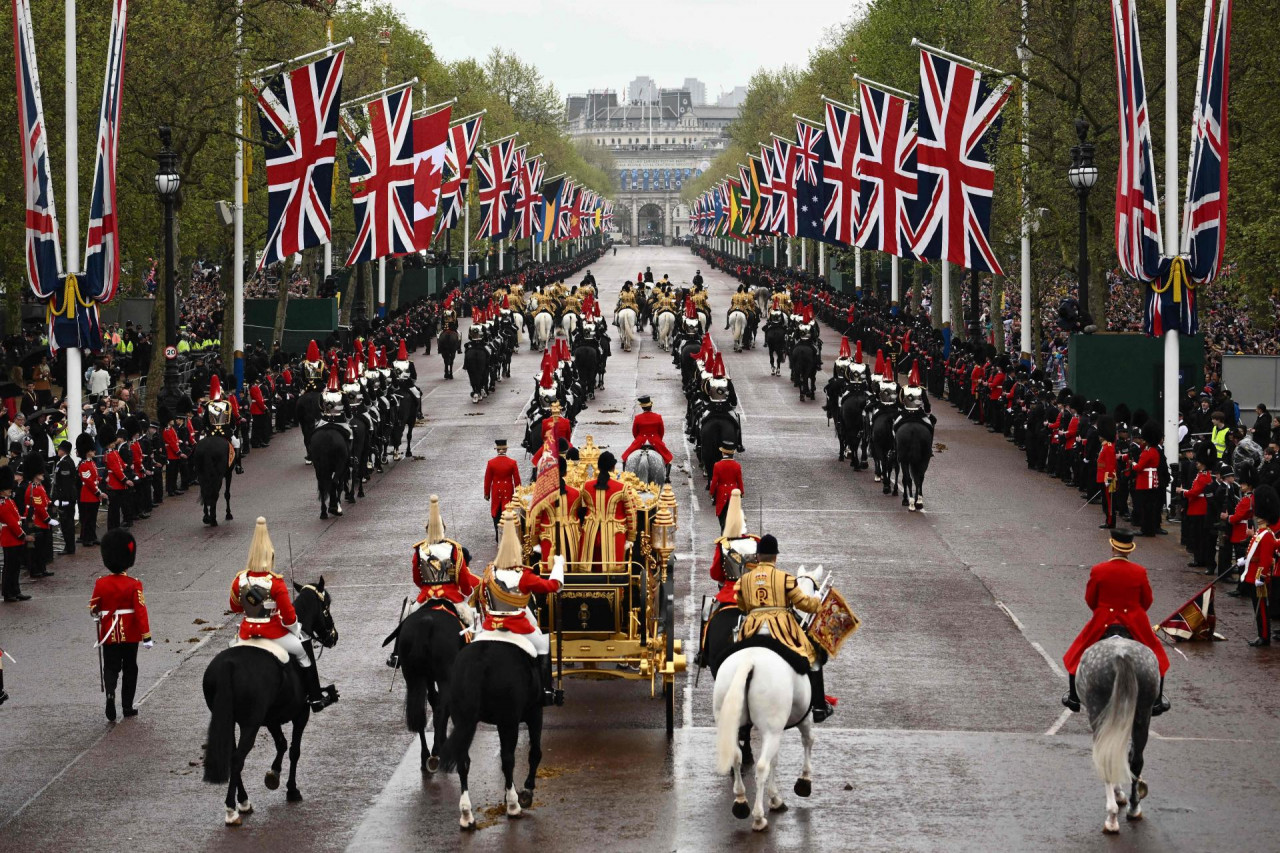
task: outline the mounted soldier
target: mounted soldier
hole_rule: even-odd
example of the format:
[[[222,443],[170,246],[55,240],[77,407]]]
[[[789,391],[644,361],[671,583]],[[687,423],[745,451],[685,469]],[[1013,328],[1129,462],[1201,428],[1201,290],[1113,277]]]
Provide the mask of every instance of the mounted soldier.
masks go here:
[[[918,360],[913,363],[909,376],[907,386],[899,390],[897,403],[900,409],[900,413],[895,421],[895,428],[906,420],[917,420],[926,424],[932,434],[936,418],[931,413],[930,401],[926,389],[921,385]]]
[[[747,532],[746,521],[742,505],[742,491],[736,488],[731,491],[721,536],[715,540],[716,550],[711,563],[710,577],[721,585],[715,599],[717,611],[727,606],[737,607],[738,582],[749,566],[758,562],[758,546],[761,536]]]
[[[283,578],[274,571],[274,549],[270,539],[265,518],[258,517],[246,567],[235,576],[231,585],[230,607],[233,613],[244,613],[236,642],[262,646],[262,641],[274,642],[298,667],[312,712],[318,712],[339,700],[334,686],[321,687],[312,649],[312,638],[304,636]]]
[[[631,455],[645,445],[650,446],[661,455],[668,475],[674,456],[664,443],[665,425],[661,415],[653,411],[653,403],[650,395],[642,395],[636,399],[642,411],[634,417],[632,427],[633,441],[622,454],[621,460],[624,466]]]

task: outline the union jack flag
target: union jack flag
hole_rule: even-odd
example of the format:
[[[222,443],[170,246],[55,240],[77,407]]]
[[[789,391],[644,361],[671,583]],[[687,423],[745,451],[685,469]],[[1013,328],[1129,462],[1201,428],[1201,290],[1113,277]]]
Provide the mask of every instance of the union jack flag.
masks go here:
[[[1211,281],[1219,274],[1225,249],[1228,177],[1228,138],[1227,105],[1230,31],[1232,0],[1206,0],[1206,5],[1201,52],[1201,64],[1192,129],[1186,195],[1183,212],[1182,252],[1189,257],[1190,277],[1199,284]],[[1218,17],[1214,23],[1215,4]]]
[[[796,159],[797,167],[797,180],[810,184],[818,184],[821,179],[820,171],[822,159],[820,155],[819,146],[823,131],[803,121],[797,120],[796,125],[797,140],[793,147],[793,153]]]
[[[481,219],[479,235],[493,239],[504,237],[509,229],[510,195],[512,188],[511,170],[516,147],[513,138],[490,145],[476,160],[480,177],[479,192]]]
[[[459,220],[465,200],[465,187],[469,179],[473,155],[477,146],[483,122],[483,114],[464,120],[450,126],[448,142],[445,155],[445,170],[441,191],[441,205],[436,224],[437,235],[444,230],[455,226]]]
[[[860,184],[859,208],[863,214],[856,233],[856,245],[861,248],[871,248],[901,257],[911,258],[916,236],[907,211],[917,192],[916,155],[917,135],[915,125],[909,122],[909,104],[903,99],[860,81],[861,121],[859,131],[858,169]]]
[[[28,280],[33,292],[43,300],[53,299],[58,292],[63,270],[55,201],[32,29],[29,0],[14,0],[14,29],[18,111],[23,140],[23,167],[26,208],[26,226],[25,249]]]
[[[273,78],[257,90],[260,129],[265,143],[265,158],[268,189],[268,240],[258,268],[281,261],[306,248],[329,243],[331,236],[331,201],[345,50]]]
[[[533,236],[538,212],[543,199],[539,192],[544,172],[544,161],[539,157],[525,163],[518,175],[518,194],[515,206],[517,217],[517,237],[527,239]]]
[[[90,198],[89,218],[84,259],[84,274],[80,289],[83,294],[102,304],[109,302],[117,293],[120,277],[119,229],[116,205],[116,168],[118,156],[127,18],[127,0],[114,0],[103,93],[99,116],[99,130],[96,148],[94,180]],[[91,325],[91,339],[80,343],[92,349],[101,349],[101,338],[95,311],[89,321]]]
[[[557,222],[553,239],[562,240],[569,239],[572,235],[577,194],[579,190],[571,179],[565,179],[561,190],[560,203],[557,212]]]
[[[407,87],[378,98],[360,108],[367,120],[367,128],[357,141],[357,131],[351,122],[343,122],[344,133],[355,146],[348,156],[351,189],[356,225],[356,238],[345,266],[413,251],[414,156],[412,110],[412,87]]]
[[[846,246],[853,245],[859,217],[859,185],[857,154],[858,150],[859,118],[856,112],[827,100],[825,104],[825,120],[829,156],[824,162],[823,178],[832,191],[824,215],[824,230],[831,239]]]
[[[1119,111],[1119,164],[1116,189],[1115,240],[1121,268],[1129,277],[1148,283],[1159,278],[1165,266],[1162,258],[1163,242],[1158,203],[1158,196],[1135,0],[1112,0],[1114,42],[1117,65]]]
[[[755,231],[759,234],[772,234],[773,210],[772,190],[774,170],[772,147],[761,144],[760,148],[761,154],[760,158],[759,179],[760,211],[756,218],[755,225]]]
[[[990,242],[991,212],[994,178],[989,147],[1001,124],[1000,112],[1008,98],[1009,88],[1005,83],[993,88],[985,83],[976,69],[922,50],[920,57],[920,84],[917,155],[918,190],[911,215],[917,229],[913,251],[919,258],[942,259],[967,268],[1004,274]]]
[[[775,137],[773,141],[774,154],[773,161],[774,171],[771,185],[773,197],[771,231],[780,235],[795,236],[797,191],[796,186],[796,174],[797,160],[793,153],[794,145],[787,141]]]

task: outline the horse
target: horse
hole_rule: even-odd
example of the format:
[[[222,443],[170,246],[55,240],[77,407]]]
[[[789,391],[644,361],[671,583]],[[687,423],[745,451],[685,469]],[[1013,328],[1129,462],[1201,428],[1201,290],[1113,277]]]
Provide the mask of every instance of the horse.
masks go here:
[[[923,510],[923,495],[922,497],[923,482],[932,454],[933,434],[928,425],[918,419],[910,418],[902,421],[894,431],[896,461],[899,468],[903,487],[903,504],[910,511]]]
[[[203,511],[203,524],[211,526],[219,526],[216,515],[219,485],[223,486],[225,506],[225,521],[233,520],[230,505],[231,482],[234,471],[235,453],[230,441],[221,435],[206,435],[198,441],[193,449],[191,458],[198,480]]]
[[[453,364],[457,354],[462,348],[460,336],[456,328],[448,327],[440,334],[437,342],[438,350],[444,365],[444,379],[453,379]]]
[[[468,790],[469,752],[478,722],[484,722],[498,727],[502,770],[505,781],[505,809],[509,818],[517,818],[532,804],[537,771],[542,756],[543,688],[540,674],[533,658],[520,647],[509,642],[479,640],[468,645],[458,653],[455,663],[456,670],[467,675],[452,683],[449,714],[453,725],[441,753],[441,765],[446,772],[457,770],[461,790],[459,826],[462,830],[475,829],[476,823]],[[528,775],[521,790],[517,793],[513,780],[517,740],[521,722],[527,727],[529,740]]]
[[[307,445],[308,454],[312,461],[317,483],[321,519],[327,519],[330,513],[340,517],[343,513],[340,501],[342,490],[350,474],[350,450],[347,436],[341,425],[322,425],[313,430]]]
[[[721,459],[720,447],[724,444],[739,446],[741,442],[741,433],[739,425],[735,418],[724,412],[710,412],[702,420],[698,428],[700,456],[706,476],[710,477],[715,464]]]
[[[580,324],[580,318],[577,312],[570,311],[565,311],[561,317],[560,326],[566,336],[572,339],[576,332]]]
[[[1142,820],[1141,799],[1147,795],[1146,783],[1141,779],[1152,707],[1159,690],[1160,674],[1157,658],[1149,648],[1129,638],[1122,628],[1115,631],[1087,649],[1081,659],[1076,675],[1076,684],[1093,733],[1092,758],[1095,769],[1104,782],[1107,814],[1103,829],[1108,834],[1119,833],[1118,806],[1127,804],[1127,820]]]
[[[659,453],[647,443],[632,453],[624,464],[624,470],[634,474],[643,482],[661,484],[666,483],[668,479],[665,462]]]
[[[481,342],[471,341],[464,352],[464,370],[468,375],[471,387],[470,399],[474,403],[478,403],[487,396],[490,377],[490,358],[487,346]]]
[[[406,683],[405,716],[407,728],[418,735],[421,747],[420,770],[435,774],[440,764],[440,754],[447,734],[450,682],[456,658],[465,644],[461,632],[462,626],[451,603],[433,599],[405,618],[383,645],[394,642]],[[427,702],[431,705],[434,737],[432,748],[428,748],[425,735]]]
[[[866,437],[864,426],[864,413],[867,402],[866,392],[849,390],[839,402],[837,431],[840,448],[839,459],[843,460],[847,449],[849,453],[852,467],[856,470],[865,469],[867,465]]]
[[[734,352],[741,352],[743,348],[744,338],[748,323],[747,313],[739,309],[735,309],[728,314],[728,324],[731,331],[734,344]]]
[[[533,315],[533,334],[531,338],[531,349],[544,350],[552,337],[554,322],[554,316],[547,310],[541,310]]]
[[[654,328],[655,339],[663,351],[667,351],[671,348],[676,319],[675,313],[669,309],[665,309],[658,314]]]
[[[515,345],[517,349],[523,343],[522,332],[526,324],[525,316],[516,309],[512,308],[507,318],[513,328],[515,335]]]
[[[352,435],[349,452],[349,469],[346,482],[346,502],[355,503],[357,497],[364,498],[363,484],[367,477],[368,470],[372,467],[369,457],[371,452],[373,424],[366,413],[357,411],[350,418],[348,423],[352,430]]]
[[[245,759],[254,746],[259,728],[266,725],[276,747],[276,755],[263,783],[270,790],[278,789],[284,753],[288,748],[290,764],[286,790],[287,802],[300,802],[303,798],[296,783],[297,764],[301,751],[301,740],[311,712],[297,664],[281,665],[270,651],[240,644],[219,652],[208,665],[203,676],[202,686],[206,704],[211,712],[204,765],[204,782],[227,785],[225,825],[240,826],[244,815],[254,811],[242,780]],[[339,637],[331,615],[331,598],[321,577],[314,585],[294,585],[296,592],[293,604],[304,636],[318,640],[324,648],[333,648]],[[292,741],[286,740],[281,727],[287,723],[292,725]],[[239,726],[240,738],[236,740],[236,727]]]
[[[599,370],[600,354],[599,349],[593,343],[581,342],[573,349],[573,363],[575,371],[580,378],[584,392],[590,399],[594,399],[600,372]]]
[[[780,371],[787,358],[787,333],[785,321],[771,319],[765,326],[765,342],[768,349],[772,376],[780,376]]]
[[[622,351],[629,352],[636,340],[636,311],[629,307],[623,307],[616,312],[615,317],[619,332]]]
[[[772,291],[767,285],[761,285],[755,288],[752,295],[759,310],[758,312],[762,317],[767,314],[772,295]]]
[[[870,435],[871,454],[875,471],[875,481],[882,483],[882,494],[889,495],[892,480],[892,493],[895,497],[898,493],[898,468],[894,457],[896,451],[893,424],[897,411],[895,406],[882,406],[875,411],[872,417]]]
[[[306,464],[312,464],[309,448],[310,438],[321,417],[322,399],[320,391],[314,388],[309,388],[299,396],[296,408],[298,420],[302,435],[305,455],[304,460]]]
[[[813,342],[807,339],[796,341],[790,353],[792,383],[799,387],[800,401],[804,401],[806,397],[811,400],[815,400],[817,365],[818,357]]]

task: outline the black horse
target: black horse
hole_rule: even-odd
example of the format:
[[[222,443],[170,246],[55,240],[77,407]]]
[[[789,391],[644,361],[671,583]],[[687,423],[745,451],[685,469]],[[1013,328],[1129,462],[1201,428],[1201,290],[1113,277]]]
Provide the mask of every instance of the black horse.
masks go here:
[[[211,712],[204,766],[204,782],[227,785],[225,824],[232,826],[241,825],[241,815],[254,811],[241,778],[245,760],[255,743],[259,728],[266,725],[278,752],[263,782],[269,790],[277,790],[285,749],[289,749],[290,767],[286,790],[289,803],[303,800],[296,783],[297,762],[301,751],[301,739],[311,713],[301,675],[293,662],[282,666],[271,652],[248,646],[237,646],[222,651],[208,664],[203,677],[203,694]],[[331,600],[322,576],[315,584],[303,587],[295,583],[294,607],[303,632],[331,649],[339,638],[330,612]],[[287,741],[281,728],[286,723],[292,724],[292,739]],[[236,741],[236,727],[239,726],[240,738]]]
[[[791,373],[792,383],[799,388],[801,403],[807,398],[811,400],[815,400],[817,365],[818,359],[817,352],[812,342],[806,338],[796,342],[790,351]]]
[[[779,377],[782,365],[787,361],[787,331],[785,322],[771,320],[766,323],[764,333],[765,341],[769,354],[771,370],[771,375]]]
[[[591,399],[595,399],[595,393],[599,376],[600,353],[596,345],[584,342],[578,344],[573,351],[573,363],[575,371],[580,378],[585,395]]]
[[[464,354],[464,369],[468,376],[471,387],[471,398],[473,403],[479,403],[488,393],[490,374],[490,358],[487,346],[483,342],[469,341]]]
[[[308,389],[299,396],[296,406],[297,417],[301,430],[305,454],[305,460],[308,465],[312,462],[309,449],[311,435],[321,419],[322,399],[320,391],[316,389]]]
[[[909,418],[902,421],[895,430],[895,446],[896,460],[900,470],[903,488],[903,504],[911,511],[923,509],[923,498],[922,494],[923,482],[932,454],[933,433],[928,424],[914,418]]]
[[[470,644],[458,653],[454,666],[467,676],[453,683],[450,700],[450,716],[453,726],[442,751],[441,764],[445,771],[457,770],[461,789],[459,825],[463,830],[475,829],[476,823],[468,791],[469,751],[478,723],[483,722],[498,727],[507,816],[519,817],[522,809],[532,804],[537,771],[542,756],[541,741],[543,715],[541,675],[532,657],[519,647],[508,642],[478,641]],[[517,793],[513,781],[517,740],[521,722],[527,727],[529,740],[528,775],[522,789]]]
[[[893,423],[898,410],[893,406],[884,406],[876,410],[872,418],[870,439],[872,459],[874,463],[876,480],[882,483],[882,493],[888,495],[892,484],[892,493],[895,497],[898,493],[898,469],[895,457],[895,443]]]
[[[384,643],[393,642],[406,683],[405,716],[407,728],[418,735],[421,747],[420,766],[422,770],[433,773],[439,769],[441,751],[446,737],[449,712],[450,681],[456,659],[465,644],[461,633],[462,625],[449,601],[431,600],[404,619],[397,629]],[[431,705],[434,734],[432,748],[428,748],[425,735],[427,702]]]
[[[710,412],[704,417],[699,425],[699,435],[698,446],[705,475],[709,478],[716,462],[721,460],[720,448],[724,445],[737,447],[741,445],[741,431],[736,419],[724,412]]]
[[[235,465],[235,454],[229,439],[218,435],[207,435],[198,441],[193,449],[191,457],[199,485],[203,514],[203,524],[218,527],[217,510],[219,486],[223,486],[225,505],[225,521],[234,520],[230,508],[231,482]]]
[[[864,433],[864,412],[867,401],[866,393],[857,389],[847,392],[839,404],[837,431],[840,448],[840,459],[844,460],[846,449],[849,453],[852,467],[856,470],[861,470],[867,467],[866,437]]]
[[[347,475],[345,499],[347,503],[355,503],[357,498],[364,498],[363,484],[368,478],[372,466],[373,424],[367,413],[356,410],[347,422],[353,432],[349,447],[349,470]]]
[[[444,330],[440,335],[438,341],[438,351],[442,359],[444,367],[444,378],[450,381],[453,377],[453,367],[455,358],[461,347],[461,341],[458,331],[452,327]]]
[[[343,489],[350,475],[350,451],[348,434],[345,428],[336,424],[324,424],[313,430],[308,445],[308,454],[312,461],[317,483],[321,519],[327,519],[331,513],[340,517],[343,513],[340,501]]]

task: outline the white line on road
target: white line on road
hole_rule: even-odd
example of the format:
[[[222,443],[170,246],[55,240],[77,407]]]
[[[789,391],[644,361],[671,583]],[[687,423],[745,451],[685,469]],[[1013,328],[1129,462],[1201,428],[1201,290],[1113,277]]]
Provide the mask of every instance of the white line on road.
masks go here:
[[[1045,736],[1054,736],[1070,718],[1072,714],[1072,710],[1064,708],[1062,712],[1057,719],[1045,733]]]
[[[1066,675],[1065,671],[1058,662],[1053,659],[1037,641],[1031,639],[1024,626],[1014,613],[1001,601],[995,601],[996,606],[1007,615],[1017,629],[1027,641],[1040,655],[1045,661],[1056,677],[1061,678]],[[1072,712],[1065,708],[1064,711],[1046,731],[1044,736],[1054,736],[1065,725]]]

